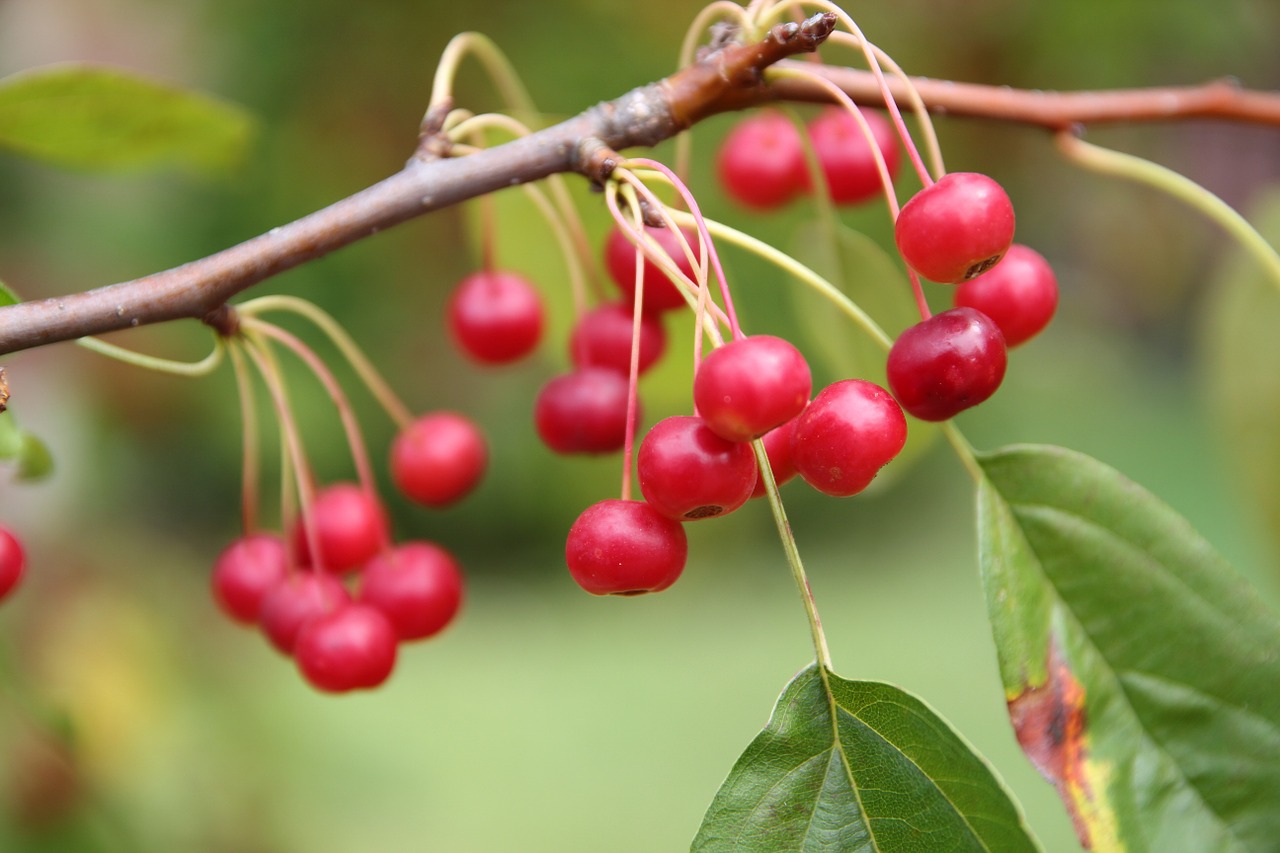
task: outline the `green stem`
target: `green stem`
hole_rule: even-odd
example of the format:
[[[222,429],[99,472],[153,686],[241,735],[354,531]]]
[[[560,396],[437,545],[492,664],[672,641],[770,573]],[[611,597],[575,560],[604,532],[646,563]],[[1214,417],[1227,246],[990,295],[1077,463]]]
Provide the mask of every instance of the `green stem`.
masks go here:
[[[235,376],[241,411],[242,425],[242,530],[245,535],[254,534],[257,529],[259,510],[260,458],[256,407],[248,369],[244,356],[240,349],[241,344],[237,338],[228,345]]]
[[[214,348],[208,356],[197,362],[183,362],[146,355],[114,345],[93,337],[76,338],[76,343],[86,349],[128,364],[146,369],[178,376],[199,377],[209,375],[220,365],[224,352],[222,339],[215,337]]]
[[[455,36],[442,53],[433,84],[429,105],[435,107],[451,100],[456,75],[462,59],[469,53],[475,56],[485,68],[504,102],[514,111],[523,113],[531,121],[537,114],[537,110],[529,93],[521,81],[514,67],[494,42],[485,35],[475,32],[467,32]]]
[[[980,485],[985,478],[985,474],[977,461],[975,450],[959,430],[953,421],[947,421],[941,425],[944,434],[964,466],[976,484]]]

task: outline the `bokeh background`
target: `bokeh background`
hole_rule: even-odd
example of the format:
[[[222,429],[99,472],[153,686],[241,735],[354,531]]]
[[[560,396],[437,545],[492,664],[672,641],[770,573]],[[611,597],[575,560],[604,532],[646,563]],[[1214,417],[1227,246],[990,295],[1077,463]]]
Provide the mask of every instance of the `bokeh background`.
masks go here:
[[[780,689],[811,657],[806,627],[765,505],[693,527],[686,576],[661,596],[606,601],[583,595],[562,567],[563,536],[580,509],[617,491],[617,461],[556,458],[535,440],[529,409],[539,384],[563,367],[568,283],[547,231],[517,192],[501,203],[497,243],[502,263],[534,276],[555,308],[551,335],[532,361],[502,372],[472,367],[450,349],[439,313],[451,285],[477,264],[470,210],[433,213],[268,282],[254,292],[301,293],[341,318],[414,409],[460,408],[484,423],[493,445],[492,473],[476,495],[455,510],[426,514],[389,496],[399,536],[438,539],[466,564],[470,586],[464,617],[441,638],[405,649],[393,680],[372,695],[319,696],[257,635],[220,619],[207,595],[208,568],[239,527],[239,416],[230,370],[197,382],[147,374],[66,345],[6,357],[17,416],[51,445],[59,468],[51,481],[22,488],[0,479],[0,520],[23,532],[31,557],[29,582],[0,611],[0,851],[529,851],[637,853],[686,849],[718,784],[765,720]],[[249,108],[261,122],[257,145],[236,177],[215,183],[172,172],[105,176],[68,173],[0,154],[0,278],[29,299],[132,278],[210,253],[325,205],[395,171],[410,153],[438,54],[453,33],[479,29],[498,41],[548,116],[566,116],[670,72],[695,5],[674,0],[453,3],[208,0],[0,0],[0,75],[62,59],[115,63],[214,93]],[[1205,322],[1229,247],[1212,224],[1154,192],[1083,173],[1063,162],[1044,133],[1021,127],[945,118],[937,123],[950,168],[994,174],[1015,199],[1020,237],[1054,262],[1063,290],[1059,320],[1040,338],[1015,353],[1003,390],[959,422],[979,448],[1024,441],[1062,443],[1113,464],[1178,508],[1275,603],[1280,597],[1275,533],[1234,474],[1233,439],[1214,429]],[[985,754],[1017,795],[1048,851],[1073,849],[1074,835],[1053,791],[1022,758],[1007,724],[976,569],[970,483],[941,445],[886,474],[872,493],[838,502],[794,484],[783,490],[842,676],[893,681],[925,698]],[[1280,88],[1280,9],[1270,0],[903,1],[853,8],[865,32],[915,74],[1032,88],[1076,88],[1194,83],[1229,75],[1254,88]],[[1280,174],[1280,130],[1192,122],[1090,131],[1090,140],[1148,156],[1194,178],[1249,212]],[[747,329],[788,335],[818,351],[841,343],[789,299],[780,276],[731,252],[728,261]],[[766,218],[736,212],[717,191],[710,160],[731,116],[697,127],[692,182],[706,212],[784,246],[814,213],[804,205]],[[319,391],[298,373],[293,384],[316,469],[328,480],[353,476],[338,423]],[[672,331],[672,357],[644,386],[646,420],[689,411],[687,338]],[[112,338],[148,352],[198,359],[210,341],[198,323],[178,323]],[[393,428],[352,382],[371,452],[381,459]],[[499,106],[474,66],[465,69],[459,100],[480,110]],[[883,207],[843,213],[846,223],[888,245]],[[571,180],[593,239],[607,227],[602,200]],[[836,368],[816,362],[823,382]]]

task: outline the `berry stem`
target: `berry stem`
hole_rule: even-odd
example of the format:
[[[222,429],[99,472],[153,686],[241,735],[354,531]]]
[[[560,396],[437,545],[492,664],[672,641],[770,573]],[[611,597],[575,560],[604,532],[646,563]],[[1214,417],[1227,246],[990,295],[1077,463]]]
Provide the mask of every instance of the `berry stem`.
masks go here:
[[[482,64],[504,101],[513,111],[525,114],[531,122],[538,113],[533,100],[514,67],[493,41],[483,34],[476,32],[466,32],[455,36],[445,47],[438,64],[424,124],[428,123],[433,113],[452,104],[454,84],[461,61],[469,54],[475,56]]]
[[[156,357],[129,350],[93,337],[76,338],[76,343],[86,349],[133,366],[172,375],[191,377],[201,377],[211,374],[221,363],[224,353],[222,338],[215,337],[213,349],[209,355],[197,362],[185,362]]]
[[[985,474],[976,459],[975,450],[959,430],[952,419],[941,424],[943,432],[949,442],[967,471],[976,484],[981,484],[985,478]]]
[[[258,423],[255,399],[245,359],[238,345],[228,347],[235,377],[240,406],[242,425],[242,496],[241,509],[243,534],[249,536],[256,532],[259,512],[260,460]]]

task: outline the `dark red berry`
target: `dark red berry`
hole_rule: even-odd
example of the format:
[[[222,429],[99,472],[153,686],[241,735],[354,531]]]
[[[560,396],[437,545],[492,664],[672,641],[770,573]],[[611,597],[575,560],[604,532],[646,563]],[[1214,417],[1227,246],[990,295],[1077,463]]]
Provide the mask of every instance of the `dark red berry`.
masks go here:
[[[623,448],[626,433],[629,384],[627,377],[609,368],[587,367],[553,378],[543,386],[535,403],[535,423],[539,436],[548,447],[561,454],[582,453],[595,454],[611,452]]]
[[[791,457],[791,435],[797,419],[794,418],[770,431],[761,437],[776,485],[780,486],[792,479],[797,473]],[[753,498],[763,497],[766,493],[764,476],[757,476],[757,481],[751,496]]]
[[[845,108],[831,107],[824,110],[808,124],[808,131],[833,201],[839,204],[855,204],[879,195],[883,190],[873,151],[857,120]],[[882,155],[891,179],[896,178],[900,161],[896,133],[887,118],[878,112],[863,109],[862,114]]]
[[[463,595],[462,573],[452,555],[443,548],[429,542],[409,542],[371,560],[361,575],[359,600],[380,610],[386,615],[401,640],[413,640],[429,637],[438,633],[452,621],[461,606]]]
[[[5,527],[0,526],[0,601],[4,600],[17,586],[23,577],[25,568],[25,553],[21,543],[15,534]]]
[[[687,556],[687,540],[682,524],[662,515],[644,502],[616,499],[608,499],[588,507],[573,524],[566,541],[566,561],[571,575],[582,588],[592,594],[636,595],[664,590],[677,580],[683,570]]]
[[[326,572],[296,571],[283,578],[263,599],[258,618],[260,626],[274,647],[286,655],[292,655],[298,634],[304,625],[311,620],[331,612],[350,602],[350,596],[345,586],[334,576]]]
[[[834,383],[821,390],[795,421],[791,437],[791,460],[803,479],[817,490],[832,496],[851,496],[865,489],[883,466],[895,457],[904,446],[907,435],[906,419],[899,405],[887,391],[874,383],[856,378]]]
[[[503,364],[517,360],[530,353],[540,341],[544,320],[542,302],[537,290],[523,277],[514,273],[488,270],[470,274],[457,285],[448,303],[447,312],[449,329],[461,350],[476,361],[487,364]]]
[[[634,300],[636,277],[636,248],[616,224],[607,237],[604,254],[606,267],[611,277],[630,302]],[[644,286],[643,306],[645,310],[652,313],[665,311],[687,305],[682,293],[666,274],[646,257],[643,264]],[[645,226],[646,233],[674,260],[677,267],[692,281],[696,281],[696,276],[677,235],[666,228]],[[697,260],[702,258],[698,233],[690,229],[681,229]]]
[[[639,486],[648,504],[663,515],[678,521],[686,521],[723,515],[738,508],[748,500],[755,485],[757,471],[754,453],[749,443],[728,441],[713,433],[701,418],[690,416],[677,416],[663,419],[653,426],[641,442],[637,456],[637,471]]]
[[[960,307],[942,312],[905,330],[893,344],[887,362],[887,375],[890,388],[904,410],[915,417],[927,421],[942,421],[989,398],[999,386],[1005,373],[1007,362],[1006,348],[999,329],[991,319],[974,308]]]
[[[237,539],[221,552],[215,563],[211,578],[212,591],[215,601],[225,614],[237,622],[251,624],[257,622],[263,599],[286,575],[289,567],[287,549],[282,538],[276,534],[259,533]]]
[[[474,422],[462,415],[451,412],[435,412],[420,417],[398,435],[392,445],[390,456],[390,473],[398,488],[413,501],[434,508],[445,507],[459,500],[471,492],[483,476],[487,465],[488,453],[484,436]]]
[[[629,376],[633,334],[633,318],[631,305],[619,303],[610,303],[596,307],[582,316],[575,325],[570,339],[570,356],[576,367],[605,367]],[[665,350],[666,336],[661,321],[657,316],[645,313],[641,318],[638,370],[642,374],[659,359]]]
[[[1048,325],[1057,307],[1058,287],[1052,268],[1042,255],[1025,245],[1012,244],[997,265],[987,272],[958,285],[954,294],[954,305],[977,309],[992,319],[1001,330],[1007,347],[1014,347],[1034,337]]]
[[[731,341],[708,354],[698,367],[694,383],[694,401],[698,413],[715,433],[731,441],[747,441],[762,435],[797,415],[808,401],[811,390],[811,373],[803,355],[788,341],[769,335],[756,335]]]
[[[293,541],[301,564],[317,562],[328,571],[345,571],[355,569],[379,552],[389,540],[389,525],[385,511],[377,497],[354,483],[335,483],[319,491],[311,504],[311,520],[321,553],[318,561],[312,561],[304,526],[300,523],[295,525]]]
[[[379,609],[353,602],[307,622],[299,632],[294,649],[294,657],[305,679],[318,689],[328,692],[342,692],[376,687],[385,681],[394,667],[397,651],[396,635],[391,623]]]
[[[742,120],[727,134],[719,149],[717,169],[721,185],[730,197],[747,207],[758,210],[771,210],[785,205],[806,188],[807,170],[803,145],[798,130],[789,118],[775,111],[765,110]]]
[[[1014,209],[1007,195],[997,182],[985,175],[976,173],[950,173],[916,194],[903,206],[895,223],[895,240],[905,261],[924,278],[940,283],[955,283],[979,275],[996,264],[1012,243],[1015,226]]]

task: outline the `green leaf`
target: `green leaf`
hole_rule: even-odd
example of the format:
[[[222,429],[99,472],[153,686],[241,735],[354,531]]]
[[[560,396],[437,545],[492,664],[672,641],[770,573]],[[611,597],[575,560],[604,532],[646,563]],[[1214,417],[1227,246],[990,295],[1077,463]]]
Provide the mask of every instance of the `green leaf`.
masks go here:
[[[1021,745],[1034,764],[1057,787],[1085,844],[1097,851],[1272,851],[1280,834],[1280,620],[1262,604],[1252,588],[1177,513],[1119,473],[1084,455],[1053,447],[1019,446],[977,456],[986,477],[979,487],[979,546],[986,596],[1011,717]]]
[[[919,699],[884,683],[847,681],[811,665],[791,682],[780,697],[770,722],[741,756],[709,808],[691,849],[697,853],[768,851],[837,851],[841,853],[911,851],[998,851],[1004,853],[1039,850],[1012,801],[990,769],[947,724]]]
[[[16,463],[15,478],[21,481],[33,481],[46,477],[51,473],[53,466],[52,457],[46,445],[38,438],[18,425],[11,412],[0,413],[0,462],[12,461]]]
[[[15,293],[6,285],[0,280],[0,307],[16,304],[21,301]]]
[[[0,79],[0,146],[56,165],[90,170],[111,171],[172,165],[215,177],[230,172],[244,159],[253,133],[253,121],[243,109],[229,103],[120,69],[77,64],[61,64],[29,70]]]

